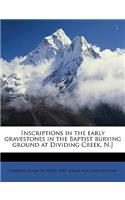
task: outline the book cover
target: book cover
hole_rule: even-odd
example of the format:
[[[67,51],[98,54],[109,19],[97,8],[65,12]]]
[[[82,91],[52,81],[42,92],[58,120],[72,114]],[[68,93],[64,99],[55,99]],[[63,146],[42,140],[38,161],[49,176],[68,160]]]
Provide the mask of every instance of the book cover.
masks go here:
[[[106,182],[125,182],[125,132],[124,128],[125,124],[125,20],[68,20],[44,20],[1,20],[1,54],[0,63],[1,107],[0,147],[1,157],[1,181],[4,182]]]

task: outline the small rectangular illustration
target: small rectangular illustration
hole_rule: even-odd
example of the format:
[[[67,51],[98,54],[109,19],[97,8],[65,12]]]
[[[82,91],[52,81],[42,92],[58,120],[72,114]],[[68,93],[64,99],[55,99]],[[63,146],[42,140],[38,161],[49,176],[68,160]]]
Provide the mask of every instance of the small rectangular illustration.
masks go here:
[[[0,63],[1,67],[0,71],[1,93],[1,126],[125,126],[125,79],[124,75],[125,65],[125,20],[1,20],[1,56]]]

